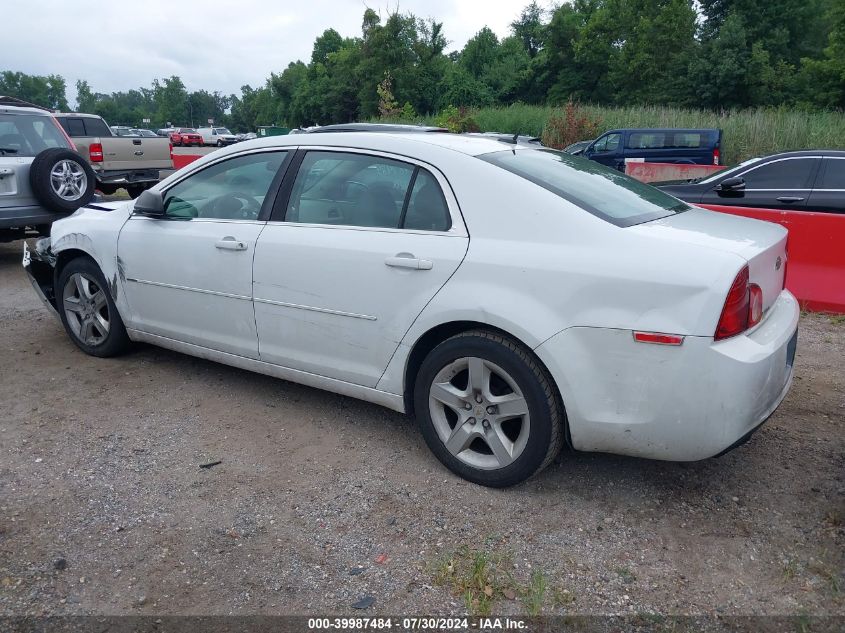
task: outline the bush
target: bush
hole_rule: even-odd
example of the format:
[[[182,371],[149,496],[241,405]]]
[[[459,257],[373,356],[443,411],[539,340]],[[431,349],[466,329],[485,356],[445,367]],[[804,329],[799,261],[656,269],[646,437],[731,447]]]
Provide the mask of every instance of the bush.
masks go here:
[[[593,118],[571,100],[569,100],[564,108],[552,111],[549,115],[542,132],[541,138],[544,145],[557,149],[562,149],[578,141],[595,139],[600,130],[601,120],[597,118]]]
[[[447,128],[451,132],[457,133],[470,132],[479,132],[481,129],[467,108],[457,108],[453,106],[447,106],[440,114],[435,117],[434,124],[439,127]]]

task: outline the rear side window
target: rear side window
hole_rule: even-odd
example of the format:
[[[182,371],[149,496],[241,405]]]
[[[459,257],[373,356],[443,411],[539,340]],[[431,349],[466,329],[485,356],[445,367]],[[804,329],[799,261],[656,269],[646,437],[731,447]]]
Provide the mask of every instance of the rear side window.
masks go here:
[[[86,134],[84,124],[82,118],[71,118],[64,117],[57,119],[70,137],[84,137]]]
[[[68,148],[68,143],[51,117],[44,116],[0,114],[0,156],[14,156],[33,157],[42,151],[51,148]]]
[[[689,205],[657,189],[595,162],[552,150],[526,150],[502,151],[478,156],[483,160],[521,177],[551,192],[602,219],[621,227],[626,227],[679,213],[690,209]]]
[[[641,132],[632,132],[629,136],[626,147],[631,149],[701,148],[702,144],[702,134],[698,132],[647,131]]]
[[[96,118],[84,118],[84,121],[86,136],[95,137],[108,137],[112,136],[110,129],[102,119]]]
[[[287,222],[365,227],[398,228],[421,230],[446,231],[451,225],[448,209],[441,189],[435,178],[427,171],[414,165],[384,157],[356,153],[309,151],[304,158],[294,183],[285,218]]]
[[[845,190],[845,159],[824,158],[825,168],[824,173],[819,184],[814,187],[817,189],[834,189]]]
[[[771,189],[775,190],[796,189],[804,189],[808,187],[813,170],[817,163],[818,159],[813,157],[779,160],[764,164],[741,175],[744,179],[746,184],[746,190],[753,189]]]

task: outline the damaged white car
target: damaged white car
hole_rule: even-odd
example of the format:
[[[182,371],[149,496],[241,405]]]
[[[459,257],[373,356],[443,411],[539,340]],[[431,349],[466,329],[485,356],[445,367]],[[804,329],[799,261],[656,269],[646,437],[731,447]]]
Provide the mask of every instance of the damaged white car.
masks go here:
[[[57,313],[74,343],[89,355],[108,356],[127,351],[131,341],[142,341],[369,401],[415,415],[429,447],[448,468],[471,481],[490,486],[516,485],[550,463],[565,442],[581,451],[604,451],[664,460],[697,460],[714,456],[745,440],[776,409],[791,385],[799,306],[784,286],[787,232],[777,225],[701,210],[595,163],[551,150],[493,139],[437,134],[338,133],[262,138],[218,151],[182,169],[132,202],[93,204],[54,224],[51,236],[25,252],[24,262],[36,290]]]

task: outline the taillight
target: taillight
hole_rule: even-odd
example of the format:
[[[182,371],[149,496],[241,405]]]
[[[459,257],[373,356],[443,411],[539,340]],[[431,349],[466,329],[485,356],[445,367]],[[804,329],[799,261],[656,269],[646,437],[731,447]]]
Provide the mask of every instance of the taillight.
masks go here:
[[[718,147],[713,149],[713,164],[715,165],[719,165],[720,163],[720,151]]]
[[[174,158],[173,149],[173,144],[171,143],[169,143],[169,149],[171,164],[173,161],[173,156]]]
[[[103,149],[101,143],[91,143],[89,146],[89,158],[90,162],[95,163],[103,162],[104,158]]]
[[[763,297],[761,288],[757,284],[749,283],[749,269],[746,265],[737,275],[728,293],[714,336],[715,340],[725,339],[739,334],[760,322],[763,311]]]

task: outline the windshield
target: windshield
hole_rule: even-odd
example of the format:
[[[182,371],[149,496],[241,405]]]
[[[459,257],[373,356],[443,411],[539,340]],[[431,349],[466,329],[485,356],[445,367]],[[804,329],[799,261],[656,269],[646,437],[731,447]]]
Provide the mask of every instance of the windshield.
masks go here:
[[[220,134],[231,135],[231,132],[226,128],[215,128],[215,133]]]
[[[597,216],[617,226],[626,227],[679,213],[690,209],[689,205],[653,187],[640,182],[626,175],[592,161],[550,149],[499,151],[478,156],[483,160],[524,178]]]

